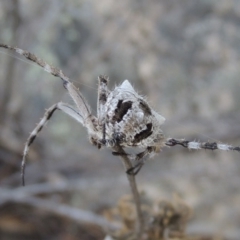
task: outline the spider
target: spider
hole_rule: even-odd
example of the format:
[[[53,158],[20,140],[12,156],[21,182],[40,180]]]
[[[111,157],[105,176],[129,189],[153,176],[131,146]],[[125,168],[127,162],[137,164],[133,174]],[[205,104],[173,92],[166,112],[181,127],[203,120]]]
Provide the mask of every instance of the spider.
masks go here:
[[[23,153],[21,177],[22,175],[22,184],[25,185],[25,181],[24,177],[25,173],[26,157],[30,146],[33,142],[38,134],[57,109],[62,111],[82,124],[88,131],[90,142],[99,148],[103,146],[112,147],[118,145],[122,147],[136,147],[144,150],[136,154],[127,154],[130,159],[134,161],[133,167],[127,170],[127,174],[136,175],[140,170],[147,159],[153,156],[165,146],[170,146],[180,145],[189,149],[231,150],[240,151],[240,147],[235,147],[225,144],[213,142],[214,143],[205,142],[187,141],[183,139],[178,140],[173,138],[165,138],[160,126],[165,122],[165,118],[152,109],[144,98],[138,94],[128,80],[123,81],[121,85],[115,87],[112,91],[108,89],[108,84],[109,80],[107,76],[99,76],[97,109],[97,116],[93,115],[89,106],[79,90],[70,82],[69,78],[64,75],[62,70],[55,68],[33,54],[16,47],[12,47],[5,44],[0,44],[0,47],[12,50],[23,56],[29,60],[34,62],[40,66],[46,71],[54,76],[62,79],[63,85],[66,89],[75,103],[76,107],[70,105],[66,103],[60,102],[56,103],[46,110],[44,116],[31,133],[26,142]],[[113,152],[114,155],[120,155],[124,153]]]

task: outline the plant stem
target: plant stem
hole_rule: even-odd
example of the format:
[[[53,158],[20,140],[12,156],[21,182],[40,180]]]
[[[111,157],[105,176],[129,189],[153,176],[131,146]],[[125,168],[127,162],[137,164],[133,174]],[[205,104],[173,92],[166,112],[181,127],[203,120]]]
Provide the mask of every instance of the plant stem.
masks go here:
[[[133,197],[135,204],[137,216],[136,233],[136,238],[137,240],[141,240],[144,230],[144,220],[143,215],[141,209],[141,202],[139,193],[137,187],[136,180],[134,175],[130,175],[126,173],[129,183],[133,196]],[[132,164],[126,153],[121,146],[117,145],[112,149],[118,153],[121,159],[124,166],[125,170],[126,171],[131,168],[132,168]]]

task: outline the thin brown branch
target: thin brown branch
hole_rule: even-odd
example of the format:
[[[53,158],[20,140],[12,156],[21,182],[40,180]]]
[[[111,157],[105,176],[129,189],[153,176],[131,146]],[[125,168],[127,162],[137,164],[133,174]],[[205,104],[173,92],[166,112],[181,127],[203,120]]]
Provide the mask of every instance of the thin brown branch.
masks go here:
[[[133,196],[133,197],[135,204],[137,216],[136,235],[136,239],[141,240],[144,230],[144,220],[143,215],[141,209],[141,203],[140,196],[138,191],[136,182],[135,175],[131,175],[126,173]],[[118,153],[121,159],[124,166],[126,172],[127,172],[127,170],[132,168],[133,167],[130,160],[127,155],[126,153],[121,146],[117,145],[114,148],[113,146],[113,150]]]
[[[52,202],[48,200],[44,200],[37,197],[31,196],[24,194],[20,191],[18,189],[14,190],[12,190],[0,189],[0,205],[2,205],[8,202],[13,202],[27,204],[34,207],[43,209],[56,214],[67,217],[67,218],[72,219],[81,223],[88,224],[95,224],[107,230],[114,230],[119,229],[120,226],[119,226],[115,223],[107,221],[106,219],[102,217],[91,212],[72,207],[68,206],[68,205]]]

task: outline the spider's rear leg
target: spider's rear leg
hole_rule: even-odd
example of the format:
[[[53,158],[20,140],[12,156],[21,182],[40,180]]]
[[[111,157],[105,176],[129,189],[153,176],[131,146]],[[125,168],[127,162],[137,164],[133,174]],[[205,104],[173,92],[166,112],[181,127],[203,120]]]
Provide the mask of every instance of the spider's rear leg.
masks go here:
[[[148,158],[152,157],[155,151],[155,147],[147,147],[145,150],[139,153],[134,155],[125,153],[112,152],[113,155],[118,156],[127,155],[130,159],[134,161],[135,165],[131,168],[130,168],[125,172],[130,175],[134,175],[138,174],[138,173],[141,169],[144,164]]]
[[[136,161],[138,161],[134,166],[128,169],[127,169],[126,173],[130,175],[137,175],[137,174],[141,169],[145,162],[145,160],[143,160],[143,156],[145,153],[145,151],[144,151],[140,153],[135,155],[125,153],[113,152],[111,153],[115,156],[127,156],[127,157],[135,162]]]
[[[139,157],[141,156],[146,153],[144,152],[146,151],[142,152],[138,154],[135,155],[135,159],[133,160],[137,161],[134,165],[134,166],[130,168],[125,172],[130,175],[134,175],[134,176],[138,174],[139,170],[140,171],[146,160],[143,160],[143,157]]]
[[[26,157],[28,153],[30,145],[31,145],[37,136],[44,126],[52,116],[56,109],[61,110],[67,114],[72,117],[79,122],[83,124],[83,119],[80,113],[71,106],[65,103],[60,102],[56,104],[55,104],[48,109],[47,110],[44,115],[44,116],[31,133],[27,140],[27,141],[25,144],[22,161],[21,168],[21,172],[22,184],[24,187],[25,183],[25,171],[26,161]]]
[[[131,168],[126,171],[127,174],[132,175],[137,175],[138,173],[139,172],[146,161],[148,159],[153,156],[155,151],[155,147],[147,147],[145,150],[145,151],[139,153],[134,156],[133,155],[134,159],[135,165]]]

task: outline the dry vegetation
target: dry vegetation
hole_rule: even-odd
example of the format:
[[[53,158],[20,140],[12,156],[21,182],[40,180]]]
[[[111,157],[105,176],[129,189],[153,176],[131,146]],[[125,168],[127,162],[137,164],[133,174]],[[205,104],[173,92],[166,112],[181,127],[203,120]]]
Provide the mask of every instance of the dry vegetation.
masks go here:
[[[81,90],[93,107],[96,101],[97,76],[101,74],[109,74],[112,86],[127,78],[144,94],[148,96],[151,103],[167,120],[163,128],[166,136],[203,139],[205,141],[215,139],[235,145],[239,145],[240,127],[239,97],[240,85],[239,75],[240,57],[240,5],[239,1],[215,0],[194,1],[190,0],[178,1],[169,0],[157,1],[122,1],[102,0],[100,5],[98,1],[78,0],[65,1],[53,0],[34,1],[25,0],[0,1],[0,42],[16,45],[32,52],[61,68]],[[136,220],[130,196],[125,196],[130,190],[120,161],[105,150],[100,152],[88,143],[85,130],[72,120],[57,113],[31,148],[26,176],[27,184],[25,188],[20,188],[20,165],[22,150],[29,133],[44,113],[44,109],[59,101],[68,99],[61,83],[41,70],[14,57],[8,56],[9,52],[1,50],[0,55],[0,216],[0,239],[12,240],[19,239],[46,239],[81,240],[102,239],[106,236],[105,229],[118,227],[118,231],[112,229],[111,234],[119,239],[123,236],[131,238],[134,223]],[[145,237],[155,240],[167,235],[173,239],[222,240],[236,240],[240,238],[240,165],[238,153],[208,152],[188,152],[183,149],[166,149],[152,161],[146,164],[137,177],[138,186],[146,192],[142,197],[145,218],[151,219],[151,226],[147,225]],[[171,200],[173,192],[182,197]]]

